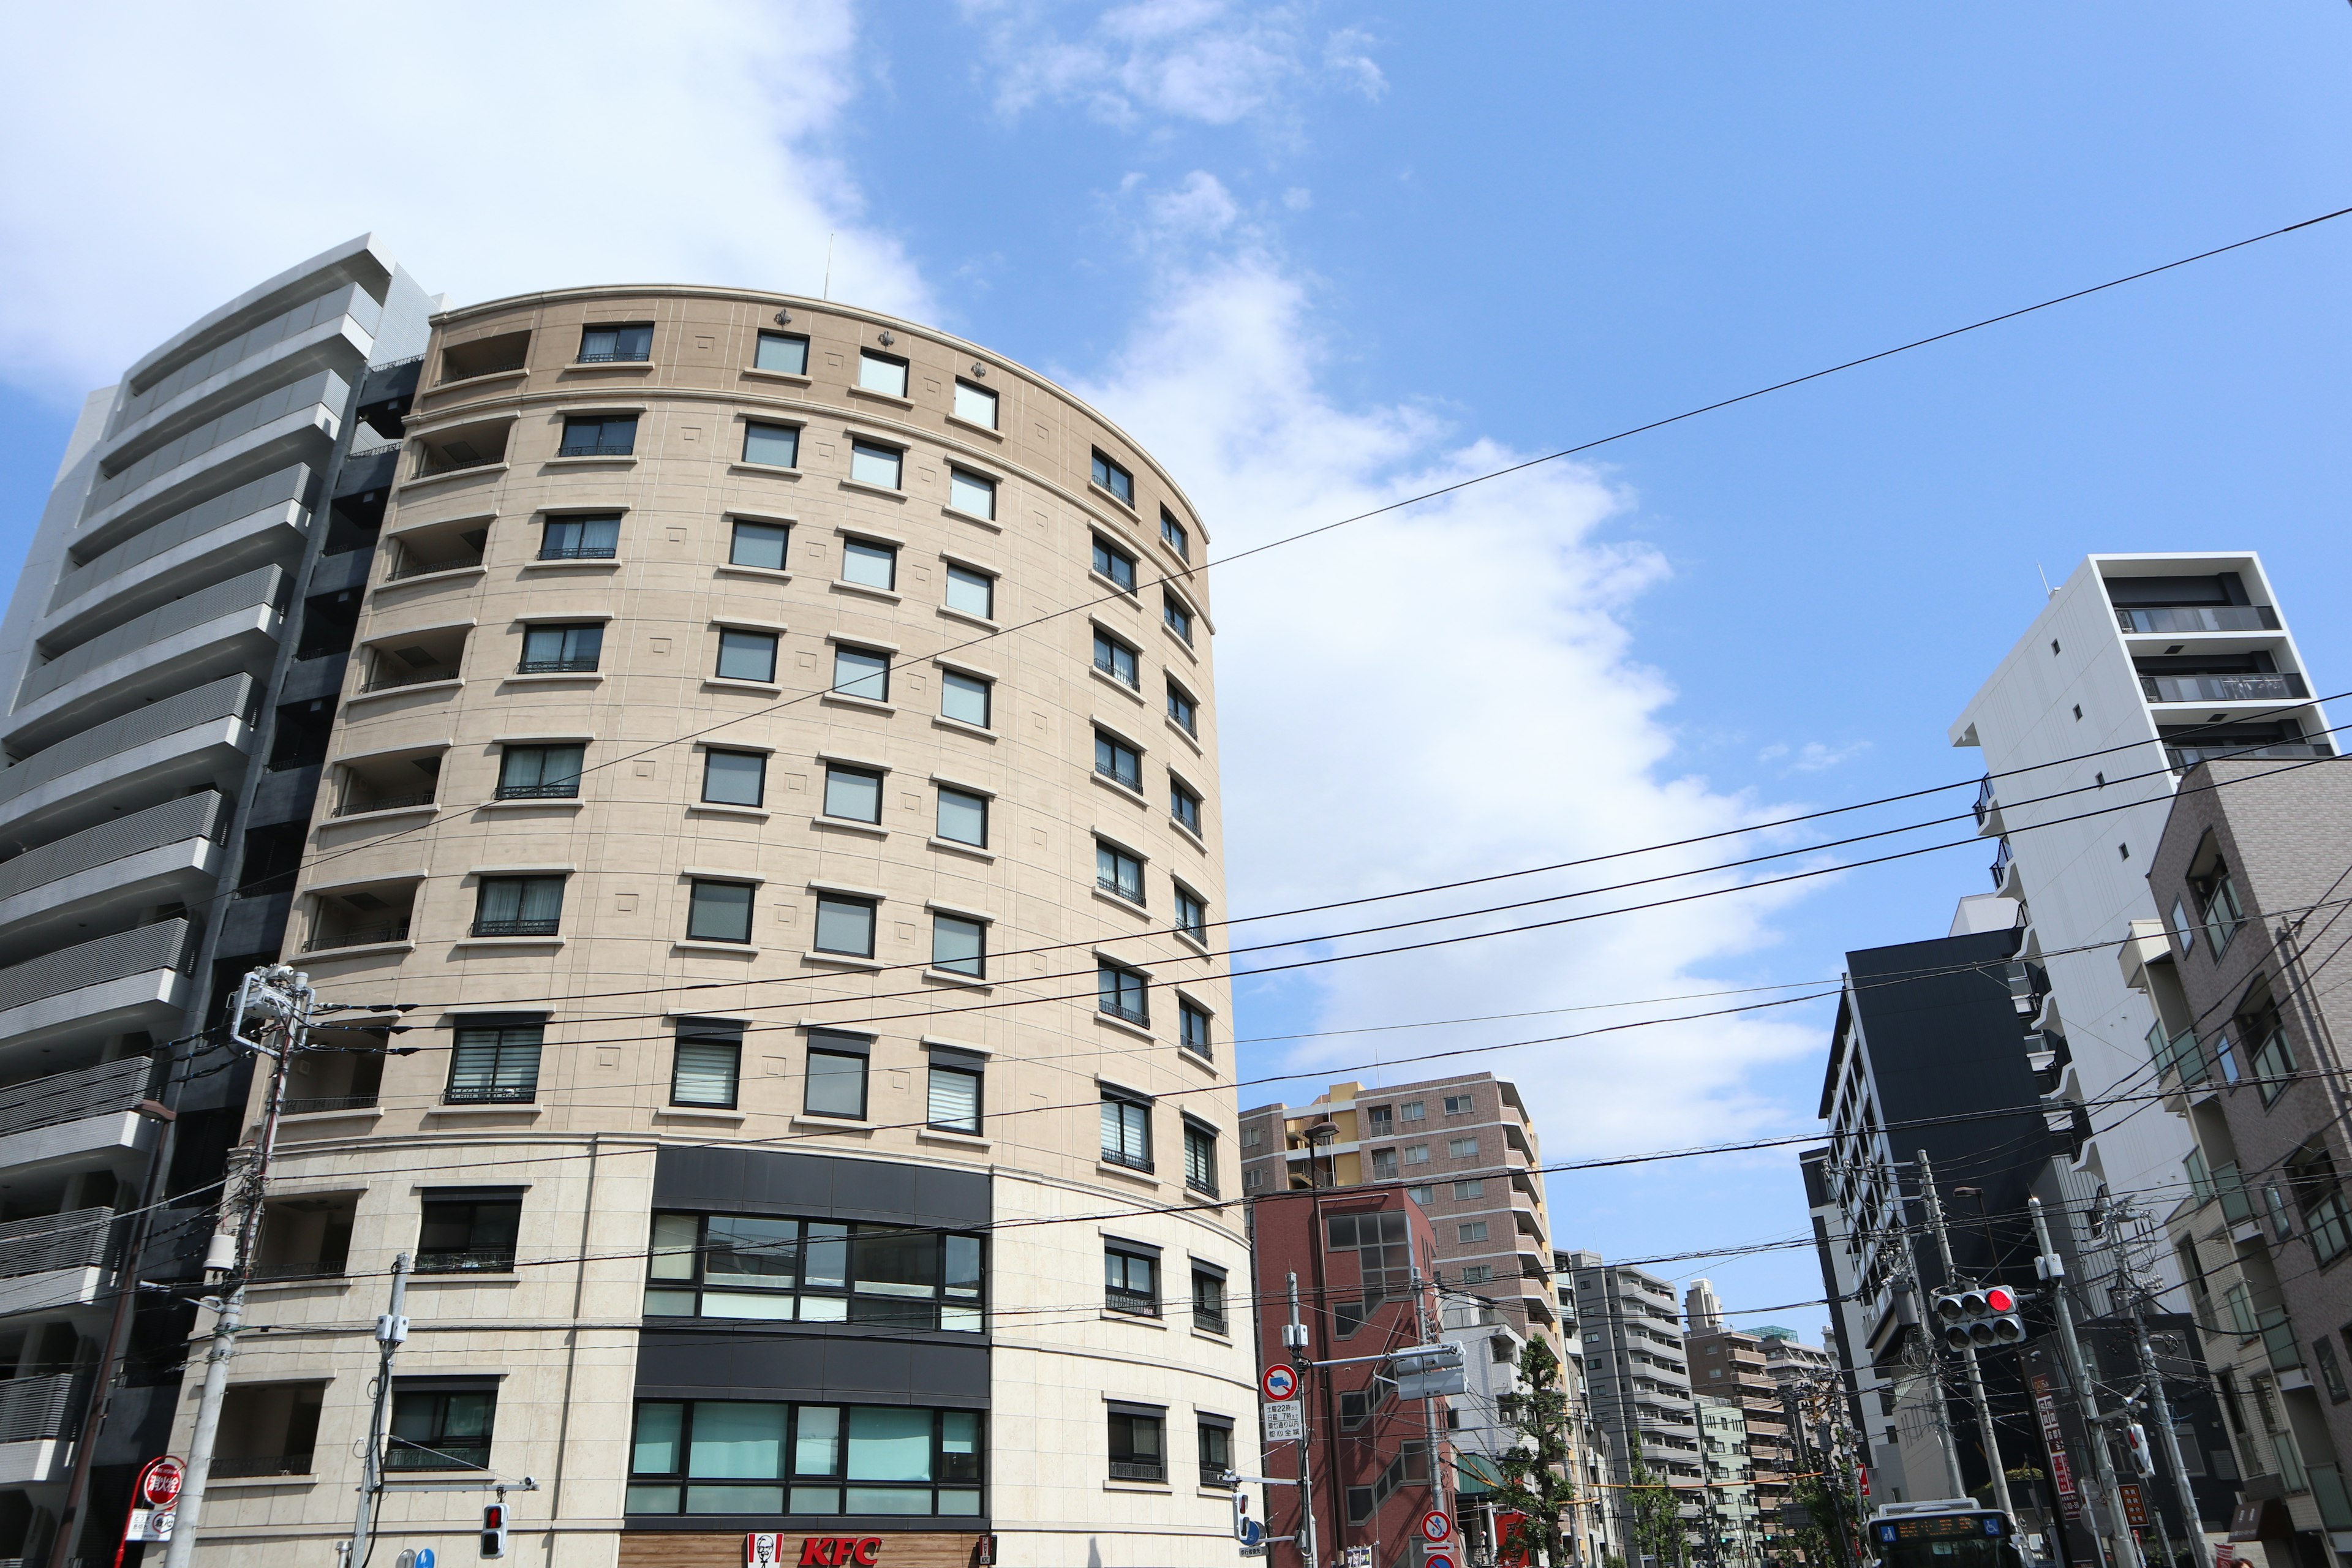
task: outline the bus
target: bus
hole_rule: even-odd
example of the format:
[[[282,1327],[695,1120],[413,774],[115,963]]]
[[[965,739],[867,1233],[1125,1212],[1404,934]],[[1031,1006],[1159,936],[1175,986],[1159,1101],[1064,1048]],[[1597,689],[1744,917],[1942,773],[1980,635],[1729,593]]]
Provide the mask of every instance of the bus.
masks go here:
[[[1884,1504],[1864,1525],[1869,1550],[1880,1568],[2021,1568],[2024,1560],[2015,1535],[2014,1522],[2002,1511],[1979,1506],[1967,1498],[1913,1503]]]

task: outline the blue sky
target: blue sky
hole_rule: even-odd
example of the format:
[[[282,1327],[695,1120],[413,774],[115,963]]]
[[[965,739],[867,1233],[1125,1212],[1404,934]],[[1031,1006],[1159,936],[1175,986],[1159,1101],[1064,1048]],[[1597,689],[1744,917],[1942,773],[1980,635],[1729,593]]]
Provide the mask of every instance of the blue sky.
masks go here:
[[[1225,549],[2347,205],[2351,7],[1988,5],[1970,7],[1218,5],[775,5],[691,0],[659,40],[623,7],[564,6],[574,45],[546,16],[418,7],[414,38],[296,7],[218,37],[171,8],[39,18],[6,63],[7,199],[0,226],[0,557],[19,557],[80,392],[202,309],[328,244],[371,227],[431,286],[463,300],[539,285],[654,278],[814,290],[831,236],[835,294],[929,318],[1078,385],[1172,465]],[[2322,689],[2352,683],[2343,494],[2350,219],[1610,447],[1591,458],[1237,564],[1216,587],[1231,899],[1242,913],[1540,863],[1971,775],[1944,728],[2057,580],[2088,550],[2254,547],[2263,552]],[[1990,856],[1973,847],[1775,893],[1244,985],[1244,1036],[1578,1006],[1835,975],[1844,949],[1939,934]],[[1507,1053],[1560,1157],[1810,1129],[1827,1012],[1818,1008]],[[1791,1158],[1778,1153],[1553,1180],[1557,1239],[1634,1257],[1795,1236],[1805,1227]],[[1253,1070],[1323,1069],[1684,1006],[1252,1047]],[[371,132],[286,146],[286,103],[217,84],[317,71],[336,60],[356,78],[304,101],[365,105]],[[1735,1310],[1817,1295],[1808,1252],[1702,1266]],[[161,106],[128,127],[91,110],[118,95]],[[1813,1308],[1761,1313],[1813,1331]]]

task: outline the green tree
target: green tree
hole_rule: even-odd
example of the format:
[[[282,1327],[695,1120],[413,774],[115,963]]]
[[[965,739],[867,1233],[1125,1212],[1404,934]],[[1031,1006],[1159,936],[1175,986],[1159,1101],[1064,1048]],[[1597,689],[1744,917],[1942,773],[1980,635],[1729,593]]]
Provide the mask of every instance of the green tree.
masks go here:
[[[1554,1564],[1569,1562],[1567,1516],[1578,1495],[1568,1473],[1570,1426],[1568,1398],[1561,1385],[1561,1362],[1544,1337],[1529,1338],[1520,1354],[1517,1391],[1497,1398],[1497,1413],[1514,1437],[1495,1462],[1499,1476],[1491,1499],[1498,1509],[1516,1511],[1526,1516],[1519,1533],[1532,1563],[1537,1552],[1546,1552]]]
[[[1681,1502],[1672,1489],[1637,1458],[1630,1468],[1627,1492],[1638,1554],[1655,1559],[1654,1568],[1678,1568],[1685,1560],[1687,1548],[1687,1530],[1680,1513]]]
[[[1829,1475],[1804,1478],[1792,1484],[1791,1500],[1806,1509],[1813,1521],[1793,1532],[1808,1563],[1845,1568],[1862,1512],[1851,1466],[1833,1462]]]

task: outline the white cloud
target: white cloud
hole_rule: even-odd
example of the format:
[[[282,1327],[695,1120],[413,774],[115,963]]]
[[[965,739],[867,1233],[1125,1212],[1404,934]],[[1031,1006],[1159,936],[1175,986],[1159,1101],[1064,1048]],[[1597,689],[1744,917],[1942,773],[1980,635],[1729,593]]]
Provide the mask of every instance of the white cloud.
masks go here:
[[[828,137],[856,86],[854,25],[845,0],[672,0],[653,26],[643,5],[600,0],[551,7],[418,0],[393,16],[349,7],[247,4],[232,22],[217,8],[154,3],[18,9],[0,66],[0,138],[12,151],[0,181],[0,356],[12,378],[57,394],[104,382],[161,338],[255,282],[352,236],[373,230],[428,288],[464,301],[574,281],[683,280],[816,292],[824,279],[830,233],[834,295],[935,320],[939,310],[899,247],[866,216],[858,190],[828,150]]]
[[[1763,763],[1782,763],[1782,773],[1825,772],[1870,751],[1872,742],[1862,740],[1834,747],[1820,742],[1809,742],[1795,749],[1785,742],[1776,742],[1766,747],[1757,754],[1757,761]]]
[[[1236,205],[1223,183],[1205,172],[1195,170],[1175,189],[1157,193],[1147,200],[1150,226],[1162,236],[1204,238],[1213,238],[1232,226],[1238,215]]]
[[[1670,686],[1635,657],[1625,613],[1667,570],[1655,552],[1614,540],[1633,500],[1595,470],[1560,463],[1379,518],[1217,572],[1213,586],[1226,847],[1234,910],[1281,908],[1676,838],[1754,820],[1763,808],[1675,773]],[[1172,277],[1148,323],[1083,390],[1157,454],[1190,489],[1221,556],[1513,461],[1525,455],[1458,434],[1412,406],[1346,411],[1318,390],[1318,353],[1304,288],[1271,256],[1246,252]],[[1790,895],[1761,892],[1316,972],[1323,1027],[1503,1013],[1699,990],[1773,940],[1768,915]],[[1779,1121],[1785,1110],[1747,1087],[1751,1071],[1816,1050],[1815,1033],[1764,1014],[1511,1053],[1485,1064],[1519,1081],[1558,1152],[1689,1141]],[[1548,894],[1702,864],[1717,857],[1688,850],[1298,922],[1286,936]],[[1640,1010],[1391,1037],[1391,1052],[1489,1044],[1645,1015]],[[1682,884],[1338,946],[1344,951],[1542,919],[1690,889]],[[1305,1073],[1364,1059],[1371,1047],[1359,1036],[1289,1049],[1281,1065]]]

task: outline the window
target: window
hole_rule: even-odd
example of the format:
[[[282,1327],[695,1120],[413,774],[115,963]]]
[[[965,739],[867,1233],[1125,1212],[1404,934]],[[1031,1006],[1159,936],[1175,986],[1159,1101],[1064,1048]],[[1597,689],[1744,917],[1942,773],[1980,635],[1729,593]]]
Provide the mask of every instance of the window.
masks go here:
[[[1482,1243],[1487,1240],[1487,1222],[1482,1220],[1457,1224],[1457,1241],[1464,1244]]]
[[[2171,907],[2171,922],[2174,932],[2181,944],[2184,956],[2195,950],[2197,927],[2188,915],[2185,900],[2177,896]]]
[[[853,480],[892,489],[900,489],[904,454],[901,450],[862,439],[853,438],[851,445],[851,477]]]
[[[1331,1252],[1356,1250],[1367,1312],[1378,1308],[1383,1300],[1406,1298],[1412,1290],[1412,1263],[1407,1215],[1400,1207],[1326,1216],[1327,1243]]]
[[[1118,1242],[1108,1242],[1105,1250],[1106,1305],[1112,1310],[1156,1318],[1160,1313],[1158,1254]]]
[[[1171,513],[1163,509],[1160,517],[1160,537],[1180,559],[1189,560],[1189,531]]]
[[[1448,1095],[1444,1098],[1444,1113],[1447,1116],[1472,1114],[1475,1109],[1473,1096],[1466,1095]]]
[[[1095,731],[1095,772],[1131,789],[1140,790],[1140,753],[1138,749],[1106,731],[1097,728]]]
[[[1398,1173],[1397,1151],[1391,1148],[1370,1151],[1370,1167],[1373,1179],[1394,1179]]]
[[[788,525],[736,519],[732,524],[729,564],[763,570],[782,571],[787,568],[787,552],[790,530]]]
[[[1389,1498],[1407,1484],[1428,1479],[1427,1442],[1419,1439],[1403,1442],[1399,1452],[1371,1486],[1350,1486],[1346,1489],[1348,1520],[1351,1526],[1361,1526],[1370,1520]]]
[[[1139,668],[1136,650],[1098,629],[1093,637],[1093,658],[1094,668],[1132,689],[1139,689]]]
[[[1195,940],[1205,942],[1207,925],[1205,902],[1180,883],[1171,883],[1175,910],[1175,930]]]
[[[944,602],[947,608],[984,620],[993,619],[993,577],[984,573],[950,562],[947,565]]]
[[[527,674],[593,672],[598,669],[604,626],[601,624],[535,625],[525,627],[521,658],[517,673]]]
[[[1092,481],[1129,507],[1133,506],[1133,482],[1129,472],[1097,450],[1092,453]]]
[[[2201,870],[2193,870],[2188,879],[2190,894],[2196,900],[2215,960],[2221,959],[2244,918],[2229,864],[2213,852],[2210,835],[2197,859],[2203,865]]]
[[[1435,1190],[1433,1184],[1417,1184],[1405,1187],[1406,1194],[1412,1201],[1425,1207],[1433,1205],[1435,1201]]]
[[[683,1026],[676,1041],[671,1100],[676,1105],[733,1110],[738,1100],[741,1044],[740,1027],[690,1033]]]
[[[722,627],[719,632],[716,674],[719,679],[742,680],[762,684],[774,684],[779,638],[774,633]]]
[[[991,520],[995,519],[997,485],[994,479],[966,469],[950,466],[949,472],[949,505],[954,510],[977,517]]]
[[[804,336],[761,330],[758,334],[754,369],[792,375],[806,375],[808,362],[808,339]]]
[[[1187,1189],[1213,1197],[1219,1191],[1215,1134],[1213,1129],[1187,1119],[1184,1124],[1184,1184]]]
[[[931,967],[942,971],[981,979],[985,976],[985,922],[962,917],[935,912]]]
[[[863,1120],[866,1116],[867,1043],[865,1037],[825,1030],[811,1030],[807,1059],[807,1079],[804,1104],[808,1115]],[[866,909],[870,920],[871,906]]]
[[[1258,1192],[1265,1186],[1265,1172],[1261,1169],[1253,1168],[1244,1171],[1244,1192]]]
[[[1135,558],[1097,534],[1092,541],[1092,571],[1109,581],[1130,595],[1136,591],[1137,580]]]
[[[1340,1394],[1339,1423],[1343,1431],[1360,1430],[1379,1410],[1388,1403],[1391,1384],[1376,1381],[1370,1387],[1358,1390],[1343,1391]]]
[[[1412,1100],[1400,1103],[1398,1110],[1399,1117],[1402,1121],[1412,1122],[1425,1120],[1426,1106],[1423,1100]]]
[[[584,327],[578,359],[581,363],[645,362],[649,360],[653,326],[649,323],[596,324]]]
[[[764,422],[746,422],[741,460],[744,464],[790,468],[797,468],[799,430],[797,426]]]
[[[507,1272],[512,1270],[519,1228],[522,1190],[514,1188],[427,1188],[421,1201],[416,1271],[426,1273]]]
[[[2313,1342],[2315,1361],[2321,1372],[2323,1384],[2332,1403],[2341,1404],[2352,1399],[2352,1388],[2347,1388],[2341,1366],[2331,1342],[2324,1337]]]
[[[983,1415],[974,1411],[713,1400],[640,1403],[636,1408],[626,1509],[632,1514],[842,1515],[975,1517],[982,1512]]]
[[[558,934],[566,879],[559,875],[529,877],[483,877],[478,885],[477,915],[470,933],[475,937],[544,937]]]
[[[873,958],[877,907],[872,901],[831,894],[820,894],[817,900],[814,949],[819,952],[869,959]]]
[[[843,581],[886,591],[895,589],[896,547],[887,544],[856,538],[848,538],[844,541]]]
[[[1147,990],[1149,983],[1143,974],[1104,961],[1098,961],[1098,1011],[1136,1025],[1148,1025]]]
[[[763,804],[766,756],[761,753],[712,750],[707,752],[701,800],[707,803],[757,807]]]
[[[1229,1421],[1205,1416],[1196,1417],[1201,1486],[1204,1488],[1226,1488],[1234,1484],[1225,1478],[1233,1471],[1232,1456],[1233,1427]]]
[[[903,399],[908,396],[908,365],[905,360],[865,350],[860,353],[858,384],[861,389]]]
[[[495,795],[497,799],[571,798],[578,796],[584,747],[579,744],[508,745],[502,748],[500,774]]]
[[[1108,1414],[1108,1474],[1112,1480],[1163,1482],[1167,1479],[1163,1414],[1156,1409],[1113,1407]]]
[[[1454,1198],[1458,1201],[1475,1200],[1483,1197],[1484,1179],[1472,1179],[1465,1181],[1457,1181],[1452,1184]]]
[[[1097,887],[1140,906],[1145,900],[1142,861],[1133,854],[1107,841],[1097,839]]]
[[[2333,1157],[2323,1141],[2315,1140],[2290,1156],[2285,1163],[2287,1176],[2317,1264],[2325,1266],[2352,1249],[2352,1213],[2347,1207]]]
[[[566,416],[558,457],[625,457],[633,455],[638,418],[634,415]]]
[[[1171,775],[1170,779],[1170,813],[1177,823],[1197,836],[1202,832],[1202,801],[1200,795]]]
[[[2273,1016],[2265,1021],[2270,1025],[2250,1059],[2264,1105],[2272,1104],[2288,1088],[2298,1067],[2295,1054]]]
[[[510,1022],[494,1021],[460,1022],[454,1031],[450,1074],[444,1096],[446,1103],[531,1103],[534,1100],[544,1026],[539,1022]]]
[[[1195,1262],[1192,1276],[1193,1327],[1222,1336],[1229,1331],[1226,1306],[1226,1277],[1222,1269]]]
[[[877,772],[830,763],[826,764],[824,806],[825,816],[877,825],[881,819],[883,775]]]
[[[691,883],[687,940],[750,943],[754,888],[746,884],[715,880],[696,879]]]
[[[541,560],[608,560],[616,558],[620,513],[557,515],[549,517],[543,525],[541,545],[537,558]]]
[[[833,690],[839,694],[879,702],[887,701],[889,665],[888,656],[879,652],[841,645],[835,645]]]
[[[991,680],[955,670],[941,668],[941,717],[986,730],[992,724],[992,684]]]
[[[977,1059],[935,1053],[929,1064],[927,1089],[927,1122],[931,1128],[976,1136],[981,1131],[982,1070]]]
[[[1465,1285],[1492,1283],[1496,1272],[1492,1265],[1481,1264],[1465,1266],[1462,1271],[1462,1279]]]
[[[388,1445],[383,1459],[385,1469],[401,1471],[488,1469],[497,1401],[497,1389],[404,1388],[394,1386]]]
[[[1478,1140],[1475,1137],[1449,1139],[1448,1151],[1450,1159],[1477,1158],[1479,1149]]]
[[[1189,734],[1198,736],[1197,703],[1187,691],[1171,679],[1166,685],[1166,709],[1168,716]]]
[[[1205,1010],[1189,1000],[1179,1000],[1179,1043],[1181,1047],[1205,1059],[1213,1059],[1212,1027],[1211,1015]]]
[[[936,833],[941,839],[984,848],[988,842],[989,800],[984,796],[941,784],[938,790]]]
[[[982,1239],[978,1236],[909,1228],[904,1225],[855,1224],[780,1217],[656,1212],[653,1218],[645,1300],[646,1316],[782,1321],[869,1323],[901,1328],[978,1332],[982,1329]]]
[[[990,389],[959,378],[954,384],[953,414],[960,418],[992,430],[998,428],[998,395]]]
[[[1101,1158],[1108,1163],[1144,1172],[1154,1170],[1150,1143],[1150,1101],[1147,1098],[1120,1091],[1103,1090],[1100,1104]]]
[[[1171,593],[1163,591],[1163,622],[1188,645],[1193,641],[1193,613]]]
[[[1403,1161],[1406,1165],[1424,1164],[1428,1163],[1430,1158],[1429,1146],[1424,1143],[1407,1144],[1403,1150]]]

